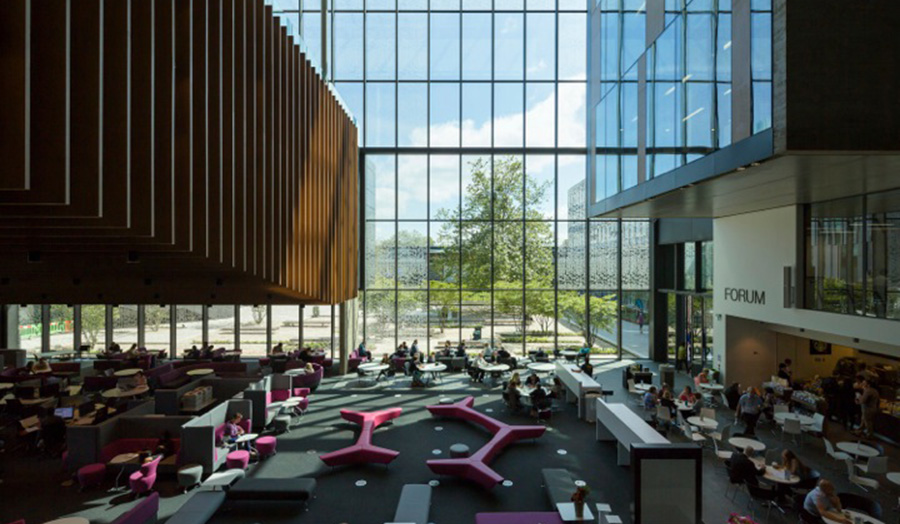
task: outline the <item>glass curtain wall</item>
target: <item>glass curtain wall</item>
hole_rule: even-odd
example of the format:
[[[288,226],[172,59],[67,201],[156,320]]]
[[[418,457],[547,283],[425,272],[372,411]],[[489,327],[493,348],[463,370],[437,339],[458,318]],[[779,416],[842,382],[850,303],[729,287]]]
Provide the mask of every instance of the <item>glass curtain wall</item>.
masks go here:
[[[321,4],[278,2],[275,9],[290,17],[299,10],[303,35],[315,63],[329,62],[327,73],[357,119],[361,131],[364,213],[363,286],[360,326],[370,351],[388,353],[403,341],[431,349],[447,341],[477,347],[492,340],[518,353],[533,349],[581,347],[588,341],[600,350],[616,355],[620,293],[617,252],[619,223],[589,222],[585,214],[585,176],[586,2],[569,0],[535,1],[431,0],[337,0],[325,17],[326,44],[323,58]],[[647,235],[640,255],[647,275]],[[307,321],[305,340],[316,340]],[[605,253],[592,262],[587,254],[597,245],[594,254]],[[594,273],[613,277],[594,282]]]
[[[162,306],[156,305],[144,305],[144,347],[151,350],[168,350],[171,346],[171,307],[167,305]]]

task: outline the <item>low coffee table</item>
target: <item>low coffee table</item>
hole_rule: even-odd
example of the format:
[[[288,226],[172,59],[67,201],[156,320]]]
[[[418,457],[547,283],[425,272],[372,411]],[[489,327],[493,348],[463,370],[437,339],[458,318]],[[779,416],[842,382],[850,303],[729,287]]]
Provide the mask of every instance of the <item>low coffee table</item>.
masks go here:
[[[583,515],[579,518],[575,515],[575,504],[571,502],[559,503],[556,504],[561,520],[565,522],[590,522],[594,521],[594,516],[586,503],[584,507]]]

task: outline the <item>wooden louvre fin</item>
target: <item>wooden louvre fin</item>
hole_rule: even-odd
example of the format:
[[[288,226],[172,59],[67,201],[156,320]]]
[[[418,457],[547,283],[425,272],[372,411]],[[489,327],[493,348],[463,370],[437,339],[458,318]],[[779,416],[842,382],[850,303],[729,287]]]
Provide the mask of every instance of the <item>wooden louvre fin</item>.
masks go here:
[[[4,0],[0,9],[0,95],[6,103],[0,125],[0,265],[0,303],[275,303],[334,304],[356,297],[358,253],[358,153],[356,124],[304,55],[299,44],[262,0],[146,0],[65,2]]]

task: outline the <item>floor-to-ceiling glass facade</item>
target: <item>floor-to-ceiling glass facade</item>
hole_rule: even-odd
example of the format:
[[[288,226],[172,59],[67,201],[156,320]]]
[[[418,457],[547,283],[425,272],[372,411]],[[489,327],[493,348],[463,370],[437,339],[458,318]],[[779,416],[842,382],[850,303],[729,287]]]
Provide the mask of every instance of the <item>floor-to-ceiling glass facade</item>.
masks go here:
[[[320,3],[276,2],[276,10],[298,21],[314,62],[321,64],[354,114],[361,130],[364,234],[361,326],[369,348],[386,353],[403,341],[433,348],[444,341],[495,342],[515,351],[583,346],[586,340],[602,351],[616,356],[622,311],[624,346],[646,355],[645,329],[631,326],[644,317],[649,287],[647,222],[589,221],[585,214],[585,106],[587,34],[586,1],[562,0],[337,0],[323,18]],[[628,264],[619,261],[620,236],[628,248]]]

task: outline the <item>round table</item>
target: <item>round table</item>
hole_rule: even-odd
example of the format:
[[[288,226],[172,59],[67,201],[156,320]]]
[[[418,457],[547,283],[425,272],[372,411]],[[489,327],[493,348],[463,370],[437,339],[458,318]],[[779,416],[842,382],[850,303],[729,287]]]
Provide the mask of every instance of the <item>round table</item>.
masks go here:
[[[359,382],[361,386],[374,386],[376,383],[382,372],[387,370],[391,367],[389,364],[371,363],[366,363],[358,366],[358,371],[363,375],[376,374],[374,381],[364,380],[361,378]]]
[[[143,370],[136,368],[128,368],[126,369],[122,369],[114,372],[114,375],[118,377],[129,377],[134,375]]]
[[[88,519],[81,517],[66,517],[48,521],[43,524],[90,524],[90,521]]]
[[[860,517],[863,524],[884,524],[883,522],[872,517],[864,513],[854,510],[846,509],[842,513],[847,516],[852,522],[855,517]],[[837,522],[826,518],[821,519],[827,524],[838,524]]]
[[[653,387],[651,384],[639,383],[633,384],[635,389],[644,393],[649,392],[650,388]]]
[[[259,435],[255,433],[246,433],[241,435],[235,439],[234,444],[239,447],[242,444],[247,444],[248,449],[251,444],[255,439],[259,437]]]
[[[482,366],[479,368],[486,373],[489,373],[493,381],[490,385],[492,388],[496,383],[496,379],[500,377],[504,372],[509,371],[510,366],[506,364],[490,364],[492,365]]]
[[[886,476],[887,480],[897,485],[900,485],[900,472],[890,472],[886,474]]]
[[[122,398],[136,396],[149,392],[149,387],[145,385],[126,390],[115,388],[103,391],[101,395],[105,398]]]
[[[107,464],[113,465],[117,465],[126,463],[132,461],[140,456],[138,453],[124,453],[114,456]]]
[[[528,369],[537,373],[549,373],[555,371],[555,365],[551,363],[541,362],[534,362],[527,364],[527,369]]]
[[[186,372],[187,376],[203,376],[213,374],[214,370],[210,368],[200,368],[196,369],[193,369]]]
[[[741,450],[743,450],[749,446],[757,452],[761,452],[766,449],[766,445],[760,441],[744,437],[733,437],[728,440],[730,445]]]
[[[867,458],[872,457],[876,457],[880,455],[879,451],[872,447],[863,444],[851,442],[840,442],[835,445],[840,450],[854,456]]]
[[[766,470],[764,476],[762,477],[769,481],[781,484],[791,485],[799,483],[801,479],[798,475],[791,474],[787,479],[780,475],[780,470],[772,466],[766,466]]]
[[[695,404],[689,404],[680,400],[675,400],[674,403],[677,409],[681,411],[693,411],[695,407]]]
[[[703,430],[711,431],[716,429],[719,423],[714,419],[706,417],[698,416],[693,416],[686,419],[688,423],[699,428]]]
[[[308,370],[304,367],[302,368],[297,368],[291,369],[285,372],[284,374],[290,376],[300,375],[304,375],[308,374]]]
[[[564,357],[569,360],[576,358],[580,353],[579,351],[565,350],[566,351],[561,351],[560,354]]]
[[[790,419],[799,421],[801,425],[811,425],[815,422],[813,418],[805,415],[801,415],[796,413],[788,413],[783,412],[774,414],[774,418],[778,424],[784,424],[785,420]]]
[[[706,389],[710,391],[722,391],[724,390],[724,386],[720,384],[708,383],[700,383],[699,386],[702,389]]]
[[[420,371],[431,374],[434,380],[439,380],[440,376],[439,373],[446,371],[447,367],[446,364],[440,363],[427,363],[423,364],[419,367]]]

